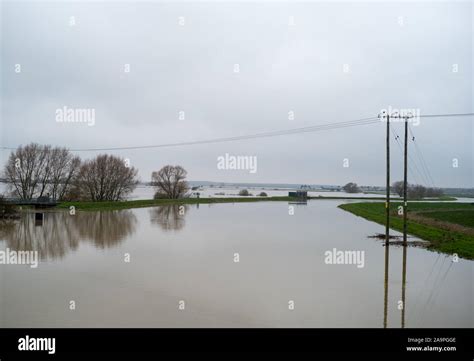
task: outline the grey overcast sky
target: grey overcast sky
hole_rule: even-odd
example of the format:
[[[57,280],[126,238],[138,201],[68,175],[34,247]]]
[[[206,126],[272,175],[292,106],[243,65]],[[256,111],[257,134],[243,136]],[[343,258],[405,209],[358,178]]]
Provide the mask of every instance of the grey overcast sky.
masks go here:
[[[377,116],[382,108],[417,108],[423,114],[473,112],[473,2],[270,2],[83,2],[2,2],[1,73],[2,77],[1,146],[12,147],[33,142],[77,148],[100,148],[168,143],[241,135]],[[373,125],[235,142],[154,149],[113,151],[137,167],[142,181],[149,181],[151,172],[167,164],[180,164],[188,170],[189,179],[244,182],[341,184],[352,181],[365,185],[383,185],[385,180],[385,128],[381,122]],[[474,117],[461,118],[423,118],[418,126],[411,126],[436,186],[473,187]],[[221,170],[217,169],[217,157],[225,154],[258,156],[258,172]],[[56,109],[65,107],[95,109],[95,125],[56,122]],[[392,180],[402,178],[402,152],[392,138]],[[409,182],[426,183],[421,176],[411,173]],[[2,167],[10,151],[2,150],[0,162]],[[92,158],[98,152],[80,152],[82,158]],[[402,124],[394,124],[395,131],[402,137]],[[418,162],[415,150],[410,142],[413,161]],[[343,158],[349,159],[349,167],[343,167]],[[239,63],[240,73],[234,72],[234,65]],[[458,159],[458,168],[453,167],[453,158]],[[21,72],[16,72],[15,64],[21,64]],[[124,72],[125,64],[130,64],[130,72]],[[294,119],[289,119],[289,111],[294,111]],[[184,111],[184,119],[179,118],[179,111]]]

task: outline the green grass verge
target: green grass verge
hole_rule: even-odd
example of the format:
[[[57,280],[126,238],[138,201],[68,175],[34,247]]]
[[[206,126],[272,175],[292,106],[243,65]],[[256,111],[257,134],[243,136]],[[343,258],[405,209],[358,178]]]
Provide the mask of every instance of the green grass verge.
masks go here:
[[[457,224],[461,225],[461,226],[474,228],[474,206],[472,210],[464,210],[446,211],[424,212],[420,213],[421,216],[441,221]]]
[[[449,231],[432,226],[422,224],[409,220],[407,224],[408,233],[424,240],[430,241],[430,249],[449,254],[456,253],[461,257],[468,259],[474,259],[474,237],[460,232]],[[385,203],[381,202],[372,202],[370,203],[352,203],[339,205],[339,207],[356,215],[383,225],[385,224]],[[413,211],[453,209],[461,211],[467,211],[470,209],[474,209],[474,205],[463,203],[449,203],[415,202],[408,205],[409,211]],[[399,202],[392,202],[390,209],[390,227],[398,231],[403,231],[403,219],[397,213],[398,207],[402,204]]]

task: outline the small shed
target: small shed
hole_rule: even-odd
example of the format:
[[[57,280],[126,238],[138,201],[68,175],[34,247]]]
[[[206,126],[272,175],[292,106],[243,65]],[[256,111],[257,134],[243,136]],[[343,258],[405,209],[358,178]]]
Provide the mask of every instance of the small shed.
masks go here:
[[[289,197],[294,197],[302,199],[306,199],[307,197],[307,191],[290,191],[288,194]]]

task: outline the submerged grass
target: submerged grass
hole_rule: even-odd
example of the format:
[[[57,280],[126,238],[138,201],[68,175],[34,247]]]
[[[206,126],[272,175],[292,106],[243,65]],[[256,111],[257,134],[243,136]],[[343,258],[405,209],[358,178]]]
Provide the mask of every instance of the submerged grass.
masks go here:
[[[463,232],[441,228],[435,224],[423,224],[416,220],[408,219],[407,226],[408,233],[422,239],[430,242],[429,248],[441,252],[451,254],[456,253],[461,257],[468,259],[474,259],[474,236]],[[433,211],[433,214],[440,214],[444,221],[454,218],[446,214],[450,212],[461,212],[461,221],[464,226],[470,224],[471,220],[466,220],[469,214],[473,215],[474,205],[467,203],[447,203],[441,202],[437,203],[427,202],[410,202],[408,206],[408,215],[412,212],[416,212],[425,216]],[[356,215],[383,225],[385,224],[385,202],[371,202],[369,203],[352,203],[339,205],[339,207]],[[400,202],[392,202],[390,209],[390,228],[394,229],[398,231],[403,231],[403,218],[398,215],[398,207],[403,204]]]

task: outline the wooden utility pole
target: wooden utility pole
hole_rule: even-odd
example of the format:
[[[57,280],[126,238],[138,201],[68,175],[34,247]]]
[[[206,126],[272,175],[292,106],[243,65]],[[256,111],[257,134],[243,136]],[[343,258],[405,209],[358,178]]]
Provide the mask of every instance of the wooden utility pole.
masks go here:
[[[403,200],[403,253],[402,276],[402,311],[401,320],[403,329],[405,326],[405,298],[406,276],[407,236],[407,192],[408,184],[407,180],[408,156],[408,119],[413,117],[413,115],[405,115],[397,113],[390,115],[387,111],[386,118],[387,123],[386,130],[386,208],[385,261],[384,294],[384,328],[387,328],[388,294],[388,281],[389,259],[389,246],[390,208],[390,125],[390,118],[404,119],[405,132],[404,137],[404,177]]]
[[[408,116],[404,118],[405,122],[404,145],[404,173],[403,212],[403,250],[402,273],[402,299],[401,322],[401,328],[405,328],[405,316],[406,276],[406,269],[407,247],[407,190],[408,186],[407,177],[408,155]]]
[[[387,113],[385,114],[387,123],[386,126],[386,205],[386,214],[385,251],[384,288],[384,314],[383,327],[387,329],[388,302],[388,285],[389,263],[389,234],[390,200],[390,115],[387,110]]]
[[[401,324],[401,328],[405,328],[405,317],[406,289],[406,269],[407,249],[407,245],[404,241],[403,246],[403,251],[402,272],[402,297]],[[406,234],[405,232],[404,235]]]
[[[408,185],[407,178],[407,170],[408,158],[407,160],[408,152],[408,116],[403,119],[405,120],[404,124],[405,128],[404,139],[404,185],[403,202],[404,200],[403,207],[403,243],[405,247],[407,240],[407,189]]]
[[[385,246],[385,258],[384,279],[384,309],[383,328],[387,328],[388,306],[388,293],[389,271],[389,246],[387,243]]]
[[[388,248],[389,240],[389,233],[390,219],[389,221],[390,213],[390,115],[387,111],[386,118],[386,123],[387,121],[386,128],[386,231],[385,233],[386,245]]]

